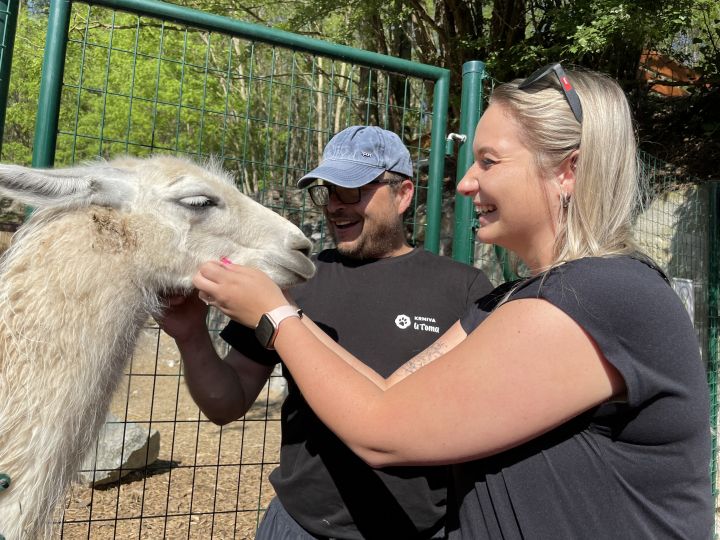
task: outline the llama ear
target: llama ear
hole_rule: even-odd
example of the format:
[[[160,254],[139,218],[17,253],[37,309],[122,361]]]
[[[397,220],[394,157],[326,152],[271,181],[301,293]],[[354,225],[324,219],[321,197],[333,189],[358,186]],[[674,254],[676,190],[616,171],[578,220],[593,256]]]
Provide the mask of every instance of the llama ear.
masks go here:
[[[74,207],[95,204],[119,208],[125,202],[133,198],[136,188],[133,177],[130,173],[103,163],[97,163],[62,169],[36,169],[13,165],[0,164],[0,193],[17,201],[33,206],[41,207],[54,206]]]

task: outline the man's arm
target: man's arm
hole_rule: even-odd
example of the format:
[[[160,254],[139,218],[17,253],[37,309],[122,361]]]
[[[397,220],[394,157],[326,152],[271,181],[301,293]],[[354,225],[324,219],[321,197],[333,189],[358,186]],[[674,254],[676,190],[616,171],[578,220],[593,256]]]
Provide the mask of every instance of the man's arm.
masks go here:
[[[220,358],[212,342],[205,322],[207,308],[194,294],[187,297],[175,297],[167,299],[168,307],[158,321],[160,327],[174,339],[182,356],[185,380],[192,397],[203,413],[215,424],[223,425],[242,417],[252,405],[270,376],[273,368],[256,363],[243,355],[235,349],[231,349],[224,359]]]

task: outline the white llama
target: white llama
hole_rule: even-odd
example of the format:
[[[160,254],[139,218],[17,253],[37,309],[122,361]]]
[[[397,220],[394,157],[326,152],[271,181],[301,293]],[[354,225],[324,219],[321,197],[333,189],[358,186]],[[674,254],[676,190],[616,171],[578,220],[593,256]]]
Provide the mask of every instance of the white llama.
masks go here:
[[[191,278],[201,262],[226,257],[236,263],[257,267],[267,272],[280,286],[288,286],[310,277],[315,269],[307,257],[311,244],[296,226],[238,191],[228,177],[212,164],[204,168],[180,158],[158,156],[146,159],[124,158],[58,170],[40,170],[0,164],[0,192],[39,209],[19,231],[0,264],[0,478],[9,477],[9,489],[0,484],[0,536],[10,540],[46,538],[52,534],[52,516],[102,425],[125,364],[148,317],[160,313],[162,293],[191,291]]]

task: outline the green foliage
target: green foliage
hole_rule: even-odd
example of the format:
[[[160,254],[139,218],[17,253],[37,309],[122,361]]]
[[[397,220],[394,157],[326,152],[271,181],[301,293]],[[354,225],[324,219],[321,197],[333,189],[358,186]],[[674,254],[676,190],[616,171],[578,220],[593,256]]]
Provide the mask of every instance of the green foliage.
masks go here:
[[[2,150],[2,160],[20,164],[30,164],[38,99],[44,42],[47,19],[42,16],[31,16],[25,8],[19,13],[14,48],[13,68],[11,73]]]
[[[220,157],[238,176],[247,190],[287,181],[317,158],[328,135],[351,122],[374,122],[403,133],[406,140],[417,144],[419,156],[426,152],[420,142],[430,129],[424,109],[430,101],[423,83],[290,51],[81,4],[73,6],[62,94],[56,164],[63,164],[93,157],[123,153],[140,154],[158,151]],[[483,59],[495,80],[508,80],[526,74],[543,62],[559,60],[609,72],[632,90],[637,84],[638,63],[642,49],[655,48],[696,69],[704,83],[717,84],[720,61],[720,8],[716,0],[454,0],[350,0],[344,3],[328,0],[302,0],[280,3],[261,0],[251,7],[243,0],[185,0],[187,6],[382,53],[448,67],[453,71],[451,123],[457,116],[462,62]],[[37,1],[20,9],[2,155],[3,161],[30,163],[48,5]],[[714,133],[714,120],[708,116],[709,133]],[[695,91],[702,92],[712,88],[701,83]]]
[[[423,108],[430,101],[422,82],[272,46],[97,7],[73,3],[60,103],[55,165],[63,165],[100,156],[111,157],[120,154],[144,155],[155,151],[219,159],[245,189],[251,191],[294,182],[300,173],[316,162],[330,135],[350,123],[372,123],[388,126],[410,139],[420,139],[429,127]],[[35,43],[26,38],[16,49],[15,63],[33,69],[24,77],[13,77],[13,91],[9,101],[3,160],[30,164],[47,15],[22,10],[18,35],[34,37]],[[426,157],[426,150],[417,146],[417,160]]]
[[[670,40],[666,40],[661,43],[662,50],[683,64],[697,71],[701,77],[699,88],[703,89],[703,83],[717,86],[720,82],[720,3],[715,0],[698,0],[694,3],[689,23]]]

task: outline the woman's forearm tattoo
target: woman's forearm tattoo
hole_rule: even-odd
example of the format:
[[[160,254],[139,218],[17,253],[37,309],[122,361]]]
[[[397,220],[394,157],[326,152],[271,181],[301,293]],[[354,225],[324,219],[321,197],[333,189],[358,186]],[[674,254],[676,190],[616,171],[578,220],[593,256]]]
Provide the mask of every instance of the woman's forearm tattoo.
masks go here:
[[[430,363],[447,352],[448,348],[445,343],[440,342],[436,342],[401,366],[402,373],[409,374],[414,372],[424,366]]]

